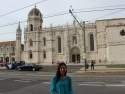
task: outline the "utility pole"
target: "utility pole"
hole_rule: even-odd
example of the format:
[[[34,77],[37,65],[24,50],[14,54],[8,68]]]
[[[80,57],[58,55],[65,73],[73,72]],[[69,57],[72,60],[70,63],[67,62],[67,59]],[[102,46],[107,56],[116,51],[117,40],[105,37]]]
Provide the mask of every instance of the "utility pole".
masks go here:
[[[81,25],[74,15],[73,14],[71,10],[69,8],[69,13],[71,13],[71,14],[80,26],[82,29],[84,36],[83,37],[84,41],[83,39],[84,45],[84,51],[83,55],[84,59],[85,70],[86,72],[86,46],[85,33],[85,21],[83,21],[83,26],[81,26]]]

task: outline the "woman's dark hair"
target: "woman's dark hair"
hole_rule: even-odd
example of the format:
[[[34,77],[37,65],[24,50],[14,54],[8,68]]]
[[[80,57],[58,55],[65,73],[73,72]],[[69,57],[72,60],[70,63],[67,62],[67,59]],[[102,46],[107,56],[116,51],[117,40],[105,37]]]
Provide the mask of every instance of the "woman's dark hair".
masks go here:
[[[65,77],[67,72],[67,67],[65,63],[63,62],[64,63],[59,63],[58,66],[56,74],[56,84],[60,78],[61,74],[60,76],[60,68],[63,64],[66,68]]]

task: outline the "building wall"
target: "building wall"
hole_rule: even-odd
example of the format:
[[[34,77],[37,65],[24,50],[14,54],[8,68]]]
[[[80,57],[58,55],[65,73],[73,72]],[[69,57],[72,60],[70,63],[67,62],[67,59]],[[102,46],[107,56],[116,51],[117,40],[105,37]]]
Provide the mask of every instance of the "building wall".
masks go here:
[[[118,25],[116,26],[111,26],[106,28],[107,38],[107,51],[108,57],[107,58],[110,62],[115,63],[123,63],[125,60],[124,56],[125,54],[125,35],[123,36],[119,33],[123,30],[124,30],[125,25]]]
[[[16,59],[15,58],[15,46],[16,48],[15,44],[11,44],[10,42],[6,42],[2,45],[0,45],[0,58],[2,58],[3,60],[0,59],[0,62],[9,62],[13,60],[12,58]]]

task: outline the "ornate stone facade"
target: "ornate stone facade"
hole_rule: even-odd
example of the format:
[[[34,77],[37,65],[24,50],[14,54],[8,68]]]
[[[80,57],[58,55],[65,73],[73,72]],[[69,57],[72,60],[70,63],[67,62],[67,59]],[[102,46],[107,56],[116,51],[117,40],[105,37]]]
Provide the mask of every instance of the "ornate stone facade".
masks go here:
[[[69,63],[79,62],[82,63],[84,62],[83,58],[84,54],[84,50],[83,31],[79,25],[78,25],[74,20],[72,25],[65,24],[67,25],[63,26],[59,26],[53,28],[52,23],[49,28],[42,28],[43,19],[42,16],[43,16],[39,10],[35,7],[29,12],[28,16],[27,25],[24,31],[24,50],[20,50],[21,42],[21,30],[19,25],[18,27],[16,35],[16,60],[23,60],[29,63],[29,62],[36,63],[50,63],[59,61],[63,61]],[[85,29],[86,49],[86,57],[88,62],[92,61],[90,60],[95,60],[97,64],[98,62],[99,64],[99,60],[104,63],[125,63],[125,57],[124,59],[125,53],[125,18],[121,18],[117,19],[99,20],[98,20],[93,23],[86,23],[85,25]],[[82,22],[80,24],[83,26]]]

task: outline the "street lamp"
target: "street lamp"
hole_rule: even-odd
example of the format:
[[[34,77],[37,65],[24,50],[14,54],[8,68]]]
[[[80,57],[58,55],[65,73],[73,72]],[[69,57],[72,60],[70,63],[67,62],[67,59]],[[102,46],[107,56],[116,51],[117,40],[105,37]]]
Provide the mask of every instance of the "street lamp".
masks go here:
[[[83,21],[83,31],[84,37],[83,35],[84,41],[83,39],[84,45],[84,58],[85,68],[85,72],[86,70],[86,46],[85,33],[85,21]]]
[[[73,14],[71,10],[69,8],[69,14],[70,12],[75,19],[82,29],[84,35],[83,36],[84,41],[83,39],[84,45],[84,54],[83,55],[84,61],[85,67],[84,65],[85,69],[86,72],[86,46],[85,33],[85,21],[83,21],[83,26],[81,26],[81,25],[74,15]]]
[[[106,67],[106,53],[104,56],[105,65]]]

